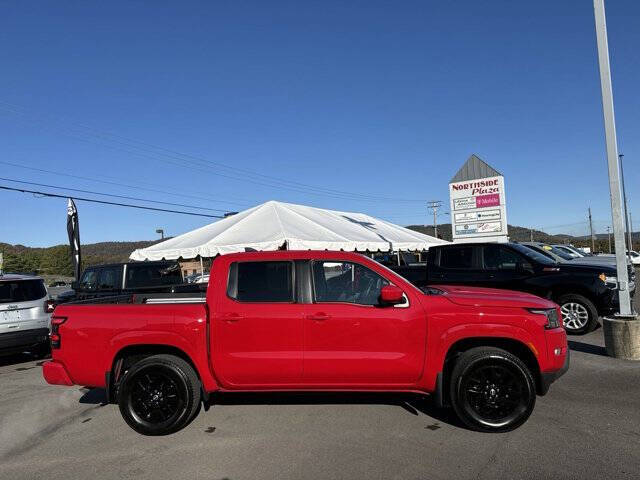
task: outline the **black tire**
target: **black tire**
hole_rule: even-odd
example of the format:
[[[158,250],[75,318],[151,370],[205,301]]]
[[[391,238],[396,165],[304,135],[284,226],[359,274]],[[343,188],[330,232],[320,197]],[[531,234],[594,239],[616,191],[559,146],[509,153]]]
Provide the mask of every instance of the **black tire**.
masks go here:
[[[513,430],[523,424],[532,413],[536,399],[535,382],[529,369],[519,358],[504,350],[492,347],[476,347],[465,352],[457,359],[450,378],[450,399],[455,412],[462,422],[470,429],[487,432],[504,432]]]
[[[566,294],[559,297],[556,302],[560,305],[563,317],[563,322],[566,332],[572,334],[585,334],[594,330],[598,323],[598,313],[596,307],[590,300],[583,296],[578,294]]]
[[[144,435],[165,435],[176,432],[186,426],[198,413],[201,402],[201,386],[196,372],[184,359],[171,355],[161,354],[147,357],[134,364],[126,373],[120,384],[119,393],[119,407],[122,415],[127,424],[136,431]]]

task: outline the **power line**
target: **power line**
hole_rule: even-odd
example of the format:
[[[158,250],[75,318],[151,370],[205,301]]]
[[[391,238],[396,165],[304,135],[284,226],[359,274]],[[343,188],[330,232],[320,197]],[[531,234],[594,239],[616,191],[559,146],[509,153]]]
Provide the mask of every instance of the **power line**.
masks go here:
[[[0,160],[0,164],[6,165],[37,172],[83,180],[93,182],[146,191],[187,198],[191,198],[214,203],[225,203],[231,205],[241,205],[239,206],[249,205],[259,201],[251,201],[233,202],[181,193],[147,188],[136,184],[130,184],[113,181],[104,180],[83,176],[59,172],[40,168],[32,167]],[[167,186],[164,186],[147,182],[140,182],[144,184],[162,188]],[[115,177],[104,176],[104,178],[110,178],[116,180],[120,180]],[[193,192],[206,194],[207,193],[195,191]]]
[[[78,192],[124,199],[130,200],[141,201],[152,203],[183,207],[197,209],[223,212],[227,212],[228,210],[210,208],[191,205],[160,201],[135,197],[113,194],[104,193],[80,189],[69,187],[65,187],[18,180],[8,178],[0,177],[0,180],[29,185],[44,187],[48,188],[63,189],[70,191]]]
[[[187,215],[221,219],[225,217],[222,216],[182,211],[152,207],[114,202],[80,197],[72,195],[67,195],[44,192],[11,187],[0,185],[0,189],[25,193],[30,193],[35,195],[39,195],[47,197],[62,198],[73,198],[74,200],[117,206],[162,212],[181,214]]]
[[[73,134],[65,133],[67,135],[80,140],[106,147],[124,151],[128,153],[176,165],[175,161],[170,161],[165,158],[159,160],[158,155],[182,162],[179,166],[185,166],[183,162],[196,165],[207,168],[215,167],[227,170],[236,176],[225,174],[215,170],[208,173],[238,181],[242,181],[273,188],[283,188],[300,193],[363,201],[420,202],[422,200],[392,198],[344,191],[324,187],[320,187],[260,173],[246,169],[231,166],[192,155],[182,153],[162,147],[132,139],[108,132],[101,131],[92,127],[77,122],[61,119],[76,129],[80,128],[94,133],[73,131]],[[40,118],[39,123],[46,123],[47,121],[42,114],[36,115],[20,111],[21,107],[5,102],[0,102],[4,107],[0,107],[2,110],[25,117]],[[126,148],[118,147],[95,142],[85,137],[89,135],[125,146]],[[57,123],[54,128],[62,130]],[[134,149],[140,151],[132,151],[125,148]],[[61,118],[56,118],[59,124]],[[247,175],[254,177],[247,179]],[[123,141],[113,139],[122,139]]]

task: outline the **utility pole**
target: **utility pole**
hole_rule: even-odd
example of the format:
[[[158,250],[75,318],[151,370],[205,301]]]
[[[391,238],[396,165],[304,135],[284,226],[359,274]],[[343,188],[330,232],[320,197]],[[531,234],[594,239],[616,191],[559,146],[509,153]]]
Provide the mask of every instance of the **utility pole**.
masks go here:
[[[608,243],[608,247],[609,253],[612,253],[611,246],[611,240],[610,231],[611,227],[609,226],[607,226]]]
[[[595,255],[595,246],[594,233],[593,228],[591,210],[589,206],[588,211],[588,216],[590,232],[591,242],[591,253]]]
[[[533,239],[533,228],[530,228],[530,242],[531,242],[535,241]]]
[[[630,210],[629,213],[629,217],[630,229],[633,236],[633,229],[632,216]],[[632,246],[631,250],[633,250],[633,237],[631,237],[631,246]]]
[[[617,143],[609,55],[608,41],[604,0],[594,0],[594,11],[600,75],[606,146],[607,155],[613,230],[616,256],[617,278],[617,287],[619,298],[619,315],[628,316],[632,315],[627,264],[625,252],[624,224],[622,213],[619,161],[617,149]]]
[[[442,205],[442,201],[436,200],[434,201],[430,201],[427,203],[427,207],[432,210],[433,216],[434,237],[438,238],[437,233],[437,218],[438,210]]]
[[[624,208],[625,220],[625,225],[627,233],[628,241],[628,250],[631,251],[632,249],[632,236],[630,228],[628,209],[624,176],[623,161],[624,154],[619,154],[620,171],[621,177],[623,197]]]

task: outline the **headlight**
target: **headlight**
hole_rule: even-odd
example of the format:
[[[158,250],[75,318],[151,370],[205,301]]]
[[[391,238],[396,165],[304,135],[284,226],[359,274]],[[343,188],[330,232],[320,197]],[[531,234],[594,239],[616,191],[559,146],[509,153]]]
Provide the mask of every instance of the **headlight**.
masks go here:
[[[606,274],[602,273],[597,277],[604,283],[604,284],[610,288],[617,288],[617,277],[615,276],[607,276]]]
[[[529,308],[528,311],[534,314],[545,315],[547,319],[547,323],[545,326],[546,329],[551,329],[561,327],[562,325],[560,318],[556,309],[541,309]]]

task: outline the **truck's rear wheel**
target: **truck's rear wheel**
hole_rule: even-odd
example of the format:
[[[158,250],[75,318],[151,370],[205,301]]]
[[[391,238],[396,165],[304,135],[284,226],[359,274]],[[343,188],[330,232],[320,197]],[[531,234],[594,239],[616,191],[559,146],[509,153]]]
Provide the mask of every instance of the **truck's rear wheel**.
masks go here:
[[[505,350],[491,347],[477,347],[464,352],[459,358],[455,365],[450,378],[450,396],[453,407],[459,418],[469,427],[475,430],[491,432],[501,432],[513,430],[525,422],[533,410],[536,398],[536,392],[534,380],[527,366],[519,359]]]
[[[188,424],[200,409],[200,383],[194,369],[184,360],[176,356],[163,354],[146,357],[134,364],[127,372],[122,380],[119,392],[119,408],[124,419],[131,428],[144,435],[166,435],[179,430]]]

